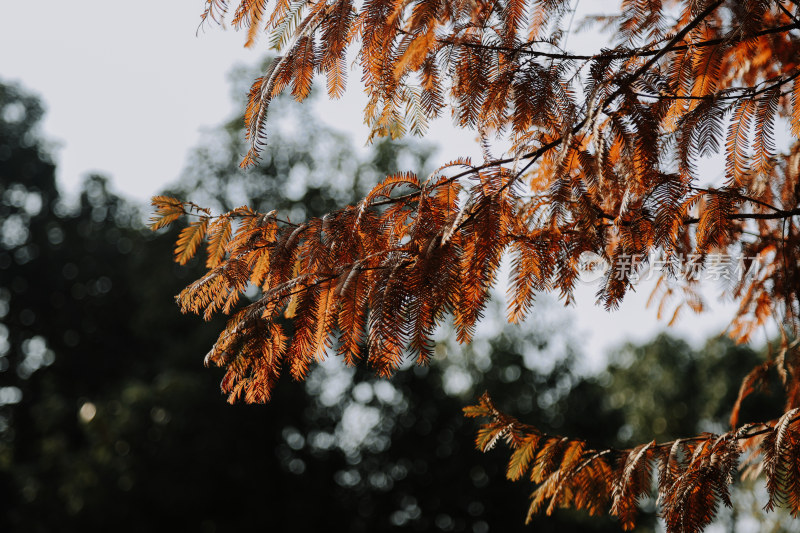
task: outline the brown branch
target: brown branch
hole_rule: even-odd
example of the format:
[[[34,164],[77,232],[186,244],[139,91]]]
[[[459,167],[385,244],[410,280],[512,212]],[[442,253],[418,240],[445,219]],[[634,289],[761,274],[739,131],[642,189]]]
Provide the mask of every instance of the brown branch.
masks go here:
[[[738,100],[744,98],[753,98],[769,91],[777,88],[796,79],[800,74],[800,69],[788,78],[781,78],[774,84],[756,90],[756,86],[746,87],[736,87],[724,89],[712,94],[700,96],[657,94],[659,95],[635,92],[636,96],[658,100]],[[727,93],[738,91],[742,94],[734,95],[728,95]]]
[[[796,216],[800,216],[800,208],[796,208],[791,210],[779,210],[774,213],[734,213],[724,218],[729,220],[777,220],[790,218]],[[625,226],[629,226],[632,221],[617,221],[618,217],[599,210],[598,214],[599,218],[617,222],[618,225]],[[699,223],[700,218],[696,217],[689,217],[682,220],[683,225],[690,225]],[[603,226],[607,228],[612,226]]]
[[[534,426],[520,422],[516,418],[503,414],[495,409],[491,416],[496,421],[508,427],[514,427],[524,432],[539,435],[545,438],[563,438],[563,436],[545,433],[539,430]],[[780,419],[778,418],[769,421],[751,424],[749,429],[760,428],[754,431],[747,431],[741,434],[735,436],[735,440],[746,440],[769,432],[774,429],[774,425]],[[697,436],[693,437],[679,438],[673,440],[653,445],[653,448],[670,448],[677,442],[691,442],[706,441],[710,437]],[[592,453],[596,456],[603,455],[610,453],[627,454],[631,452],[635,447],[633,448],[607,448],[602,450],[592,449],[587,449],[585,453]],[[717,438],[727,434],[734,433],[742,429],[747,428],[747,424],[738,430],[734,430],[720,435],[713,435]],[[797,423],[800,419],[800,414],[790,420],[789,425]],[[570,439],[570,440],[586,442],[584,439]]]
[[[563,141],[563,137],[560,137],[534,151],[518,157],[512,157],[494,160],[479,166],[474,166],[469,170],[457,174],[449,178],[436,187],[440,187],[467,176],[471,174],[476,174],[485,169],[499,166],[519,160],[534,159],[523,168],[523,170],[527,169],[532,163],[547,151],[559,145]],[[393,204],[399,201],[409,200],[418,196],[424,191],[420,190],[395,197],[371,203],[368,207],[375,207],[385,205]],[[585,119],[576,126],[577,130],[585,124]]]
[[[728,42],[739,42],[763,36],[798,29],[798,23],[793,23],[762,30],[733,40],[726,38],[719,38],[671,47],[669,44],[663,48],[654,50],[648,50],[643,47],[626,51],[613,51],[590,55],[549,52],[533,50],[526,50],[524,46],[530,46],[539,42],[530,42],[516,48],[472,42],[460,41],[456,39],[437,39],[438,42],[451,46],[463,46],[472,48],[490,50],[507,53],[512,55],[517,54],[529,55],[535,57],[543,57],[551,59],[570,60],[627,59],[634,57],[646,57],[671,52],[684,51],[690,47],[699,48],[718,45]],[[410,33],[401,30],[401,33]]]
[[[772,220],[785,219],[800,215],[800,208],[796,208],[791,210],[781,210],[775,213],[734,213],[724,218],[731,220]],[[699,218],[690,218],[684,219],[683,223],[687,225],[699,222]]]
[[[224,216],[226,216],[232,219],[240,219],[260,217],[265,214],[257,212],[252,214],[238,213],[233,213],[229,212],[225,214],[215,215],[211,215],[209,209],[200,207],[190,202],[181,202],[199,211],[197,213],[185,210],[182,211],[185,216],[194,216],[200,218],[208,218],[209,220],[218,219]],[[288,226],[297,227],[301,225],[275,216],[274,218],[276,222],[282,223]],[[201,215],[199,212],[207,213]]]
[[[795,25],[800,25],[800,19],[799,19],[793,14],[784,7],[781,2],[776,3],[780,9],[786,14],[789,19],[794,21]]]
[[[770,204],[764,202],[732,190],[723,190],[703,188],[690,186],[690,189],[708,194],[712,194],[732,196],[736,197],[772,210],[776,212],[783,212],[783,210]]]

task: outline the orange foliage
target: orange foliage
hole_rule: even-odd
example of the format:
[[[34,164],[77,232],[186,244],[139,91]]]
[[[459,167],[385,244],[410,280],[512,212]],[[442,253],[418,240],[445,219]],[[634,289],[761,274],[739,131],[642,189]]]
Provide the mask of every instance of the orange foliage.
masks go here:
[[[457,125],[475,130],[482,138],[508,140],[508,154],[475,164],[463,159],[446,164],[424,181],[409,172],[388,177],[358,204],[300,224],[241,208],[213,218],[190,203],[164,197],[154,197],[156,230],[187,213],[202,216],[180,234],[175,260],[185,264],[207,238],[209,272],[179,294],[181,309],[209,317],[218,311],[232,315],[205,362],[228,367],[222,386],[233,400],[266,401],[284,366],[298,380],[333,347],[351,364],[365,358],[381,375],[389,375],[409,356],[424,364],[431,355],[431,333],[447,314],[453,315],[459,342],[470,341],[504,255],[510,254],[509,319],[519,322],[531,308],[536,291],[555,291],[569,303],[587,252],[610,264],[597,296],[607,308],[617,307],[638,276],[658,258],[663,267],[658,289],[665,299],[682,293],[681,305],[702,309],[694,274],[716,268],[720,254],[744,258],[727,291],[741,303],[730,333],[743,342],[774,316],[788,336],[797,335],[800,307],[800,158],[800,42],[796,36],[800,15],[796,2],[771,0],[624,0],[619,14],[594,18],[615,33],[612,46],[584,56],[564,49],[571,27],[569,1],[556,0],[528,3],[518,0],[365,0],[278,1],[272,9],[265,0],[239,2],[232,23],[248,29],[248,46],[264,30],[281,53],[251,88],[246,115],[249,151],[241,165],[254,165],[265,139],[265,119],[270,100],[288,88],[299,101],[308,95],[316,74],[326,74],[328,93],[335,98],[345,90],[347,50],[355,48],[368,99],[364,115],[375,136],[424,132],[427,122],[450,110]],[[795,400],[800,394],[791,362],[776,359],[791,399],[782,419],[740,429],[721,435],[706,435],[626,450],[592,450],[582,440],[547,436],[496,411],[486,397],[467,414],[490,418],[477,437],[483,449],[504,438],[514,450],[507,475],[516,480],[528,472],[537,486],[531,511],[565,505],[617,515],[626,529],[635,524],[636,499],[648,490],[652,465],[658,464],[659,499],[669,531],[698,531],[713,518],[718,501],[728,504],[728,483],[742,450],[760,450],[772,506],[778,504],[800,513],[800,438]],[[701,188],[698,159],[717,152],[725,157],[724,179],[713,188]],[[228,4],[225,0],[208,0],[203,20],[225,20]],[[777,150],[774,130],[787,124],[795,140],[784,154]],[[250,284],[260,289],[260,297],[242,306],[237,300]],[[754,390],[760,375],[757,371],[742,385],[742,398]]]

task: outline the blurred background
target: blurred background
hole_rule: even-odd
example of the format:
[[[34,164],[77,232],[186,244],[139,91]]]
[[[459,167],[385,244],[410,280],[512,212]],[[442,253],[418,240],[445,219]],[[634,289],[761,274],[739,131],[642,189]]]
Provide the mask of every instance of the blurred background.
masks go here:
[[[698,344],[661,334],[643,342],[622,344],[588,365],[586,352],[597,349],[575,335],[573,316],[543,295],[524,327],[504,326],[502,296],[488,314],[474,344],[458,347],[446,325],[438,334],[437,356],[429,367],[408,366],[390,380],[375,379],[366,368],[347,368],[334,358],[315,368],[306,382],[282,381],[269,405],[228,405],[219,391],[220,369],[203,368],[202,359],[222,325],[179,313],[172,297],[203,272],[197,260],[182,268],[170,261],[179,227],[153,234],[145,228],[148,206],[114,191],[113,176],[86,174],[77,193],[64,193],[56,180],[58,162],[51,141],[42,134],[43,102],[18,83],[0,80],[0,531],[236,531],[244,529],[279,531],[619,531],[615,520],[562,511],[523,526],[532,485],[504,479],[508,453],[502,446],[484,455],[473,446],[477,422],[463,418],[461,409],[487,390],[503,410],[548,432],[584,438],[596,446],[627,446],[708,431],[723,432],[742,378],[764,355],[719,336]],[[270,110],[275,120],[261,166],[248,173],[237,170],[244,138],[239,117],[203,133],[177,180],[162,192],[222,211],[246,204],[260,210],[277,209],[297,221],[354,202],[383,175],[398,170],[431,171],[434,147],[418,142],[378,142],[367,150],[354,148],[347,137],[319,121],[312,106],[297,106],[279,99]],[[737,485],[735,510],[720,513],[717,531],[781,531],[789,524],[780,512],[762,516],[763,486]],[[761,394],[745,402],[742,421],[779,416],[784,398]],[[239,68],[231,77],[235,94],[243,95],[255,73]],[[647,500],[640,530],[658,530],[654,501]]]

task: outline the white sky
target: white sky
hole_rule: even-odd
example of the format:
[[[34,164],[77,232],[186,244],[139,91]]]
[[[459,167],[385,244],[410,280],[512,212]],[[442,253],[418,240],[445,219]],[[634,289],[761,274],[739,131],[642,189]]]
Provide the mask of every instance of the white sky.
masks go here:
[[[43,0],[32,2],[0,0],[0,80],[20,82],[25,88],[41,96],[47,108],[43,132],[60,147],[56,150],[59,183],[66,192],[75,192],[86,173],[97,170],[111,177],[116,191],[144,202],[180,175],[189,149],[197,144],[200,130],[218,125],[234,112],[227,75],[235,64],[256,65],[265,54],[266,39],[254,50],[243,49],[244,34],[210,25],[196,34],[205,0],[118,2],[106,0]],[[649,288],[628,296],[619,311],[610,314],[593,305],[596,285],[578,290],[578,306],[574,311],[575,333],[591,361],[599,361],[606,350],[628,338],[643,342],[665,326],[655,320],[655,310],[645,308]],[[320,99],[318,114],[333,126],[350,132],[358,145],[367,138],[361,119],[362,96],[352,80],[346,97],[336,102]],[[729,305],[721,313],[687,316],[674,331],[697,342],[722,330],[732,314]],[[441,163],[465,154],[464,146],[471,144],[472,134],[456,131],[440,120],[427,136],[441,147]],[[351,80],[361,77],[354,71]]]

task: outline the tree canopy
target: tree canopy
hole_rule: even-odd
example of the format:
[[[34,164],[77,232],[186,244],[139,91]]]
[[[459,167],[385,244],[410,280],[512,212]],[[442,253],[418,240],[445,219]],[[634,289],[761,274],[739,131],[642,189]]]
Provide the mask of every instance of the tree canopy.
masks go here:
[[[504,257],[510,257],[508,319],[519,323],[529,312],[539,291],[556,291],[568,304],[587,260],[607,264],[597,297],[611,309],[649,268],[659,277],[657,297],[663,310],[677,294],[679,305],[701,310],[700,279],[722,278],[725,292],[740,302],[730,333],[743,342],[775,316],[783,340],[774,357],[747,375],[732,414],[730,431],[620,449],[594,450],[583,440],[546,434],[497,410],[488,395],[466,413],[488,418],[477,439],[484,450],[502,438],[513,448],[508,477],[529,477],[537,485],[531,512],[569,506],[616,515],[626,529],[634,526],[638,498],[649,491],[655,463],[661,509],[669,531],[698,531],[712,519],[720,502],[731,505],[728,485],[745,451],[752,467],[765,473],[770,509],[778,504],[800,513],[797,346],[800,311],[798,137],[800,133],[799,8],[792,0],[622,1],[617,14],[592,16],[574,26],[569,1],[412,1],[380,0],[280,1],[271,7],[263,0],[239,1],[229,17],[225,0],[208,0],[203,18],[248,28],[248,47],[265,31],[280,54],[251,87],[246,115],[248,150],[241,166],[254,165],[265,142],[268,104],[287,89],[300,101],[309,94],[315,73],[326,75],[328,93],[335,98],[345,90],[347,50],[354,50],[368,97],[365,118],[375,136],[425,133],[426,122],[449,111],[458,126],[475,130],[483,142],[483,161],[456,158],[423,179],[411,172],[394,173],[376,185],[360,202],[301,222],[273,210],[263,214],[245,206],[217,215],[198,205],[165,196],[155,197],[154,229],[188,215],[195,217],[177,239],[176,261],[186,263],[207,239],[207,273],[179,294],[181,309],[210,317],[219,312],[232,315],[205,362],[228,368],[222,384],[231,401],[266,402],[284,367],[297,380],[334,348],[350,365],[364,360],[380,375],[390,375],[409,357],[424,365],[432,355],[431,333],[450,315],[461,343],[471,340]],[[785,413],[777,419],[743,426],[737,422],[741,400],[763,384],[774,366],[786,390]],[[566,44],[570,35],[593,23],[604,28],[612,42],[588,54],[572,53]],[[725,160],[723,175],[716,181],[703,175],[702,158],[716,154]],[[251,287],[258,289],[256,297],[240,300]],[[788,144],[776,132],[789,131]]]

